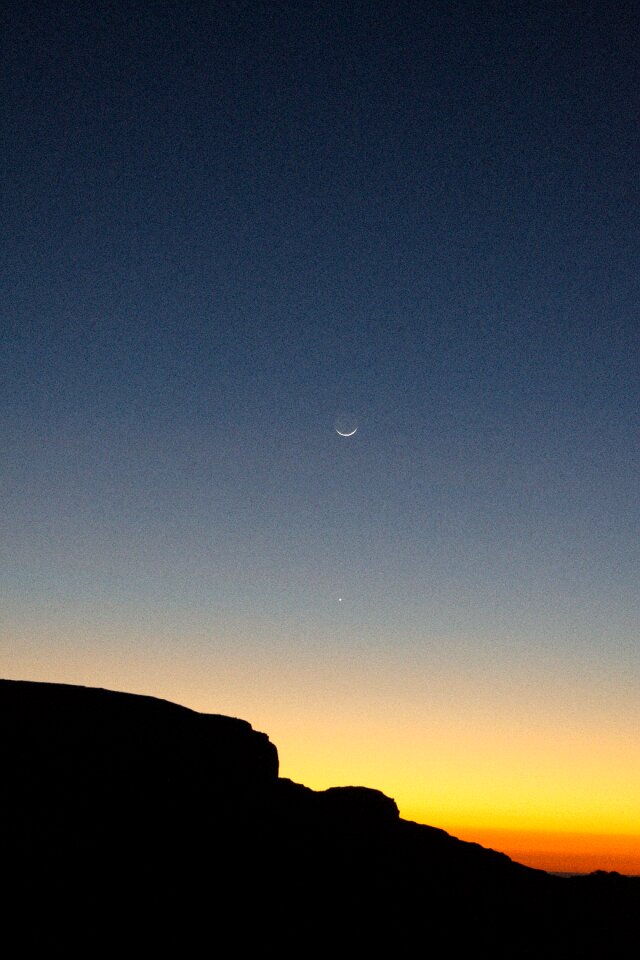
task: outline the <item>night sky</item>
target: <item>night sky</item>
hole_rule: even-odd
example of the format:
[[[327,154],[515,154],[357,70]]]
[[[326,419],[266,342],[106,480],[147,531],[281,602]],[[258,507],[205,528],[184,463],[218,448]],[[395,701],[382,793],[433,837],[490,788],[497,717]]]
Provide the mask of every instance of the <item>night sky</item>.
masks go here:
[[[235,0],[152,4],[115,0],[109,3],[15,3],[3,30],[4,101],[1,512],[2,672],[7,677],[89,684],[166,697],[199,709],[244,717],[278,744],[283,774],[314,787],[353,782],[381,788],[398,801],[403,815],[480,839],[498,828],[527,838],[518,858],[548,866],[575,863],[607,835],[594,866],[621,865],[640,873],[639,439],[639,21],[637,4]],[[357,434],[338,437],[335,418],[355,419]]]

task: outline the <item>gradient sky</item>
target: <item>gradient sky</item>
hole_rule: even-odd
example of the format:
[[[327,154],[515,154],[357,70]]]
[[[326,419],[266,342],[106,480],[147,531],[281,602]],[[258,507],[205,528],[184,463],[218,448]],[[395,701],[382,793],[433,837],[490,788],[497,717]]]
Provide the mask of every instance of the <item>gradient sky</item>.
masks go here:
[[[640,873],[639,457],[639,21],[637,4],[337,2],[114,2],[16,4],[4,33],[5,146],[3,215],[1,544],[2,672],[8,677],[99,685],[161,696],[200,709],[245,717],[278,744],[283,774],[316,787],[356,782],[386,790],[407,817],[451,829],[552,869],[619,867]],[[333,428],[338,414],[357,416],[358,434],[342,440]]]

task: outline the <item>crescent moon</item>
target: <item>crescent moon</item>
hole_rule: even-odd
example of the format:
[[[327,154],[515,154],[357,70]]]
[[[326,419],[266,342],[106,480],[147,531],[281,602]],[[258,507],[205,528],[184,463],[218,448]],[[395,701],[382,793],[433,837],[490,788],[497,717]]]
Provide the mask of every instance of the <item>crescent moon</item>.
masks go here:
[[[354,435],[357,431],[357,427],[350,432],[342,432],[336,428],[336,431],[340,437],[350,437]]]

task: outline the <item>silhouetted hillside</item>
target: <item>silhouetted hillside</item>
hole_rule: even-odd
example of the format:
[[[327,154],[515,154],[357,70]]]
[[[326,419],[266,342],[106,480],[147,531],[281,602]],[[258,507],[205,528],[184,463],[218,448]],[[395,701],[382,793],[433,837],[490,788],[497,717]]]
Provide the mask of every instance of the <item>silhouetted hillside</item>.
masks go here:
[[[504,855],[454,838],[441,830],[402,820],[392,799],[364,787],[343,787],[317,792],[278,776],[277,748],[245,721],[217,715],[204,715],[155,698],[63,685],[0,680],[2,791],[2,855],[7,881],[7,915],[26,945],[89,954],[98,949],[167,949],[232,956],[246,949],[305,956],[319,948],[332,957],[382,948],[398,957],[418,952],[442,957],[459,947],[468,956],[571,957],[598,950],[609,958],[622,951],[638,908],[638,882],[606,873],[570,881],[516,864]]]

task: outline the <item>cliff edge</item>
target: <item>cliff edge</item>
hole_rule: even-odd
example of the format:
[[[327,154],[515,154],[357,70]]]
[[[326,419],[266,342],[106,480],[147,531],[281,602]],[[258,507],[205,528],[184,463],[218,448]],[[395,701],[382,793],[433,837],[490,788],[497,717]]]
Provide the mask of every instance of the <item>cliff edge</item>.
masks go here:
[[[3,680],[0,684],[1,851],[6,882],[5,913],[25,947],[83,953],[96,947],[196,951],[203,942],[224,955],[237,952],[275,949],[288,956],[303,956],[320,948],[333,956],[383,948],[400,956],[412,954],[416,938],[426,938],[429,948],[485,956],[576,956],[583,947],[615,957],[633,934],[639,902],[637,882],[626,878],[587,880],[577,884],[513,862],[503,854],[458,840],[439,829],[402,820],[394,801],[377,790],[355,786],[316,791],[278,776],[277,748],[244,720],[200,713],[154,698],[85,687]]]

